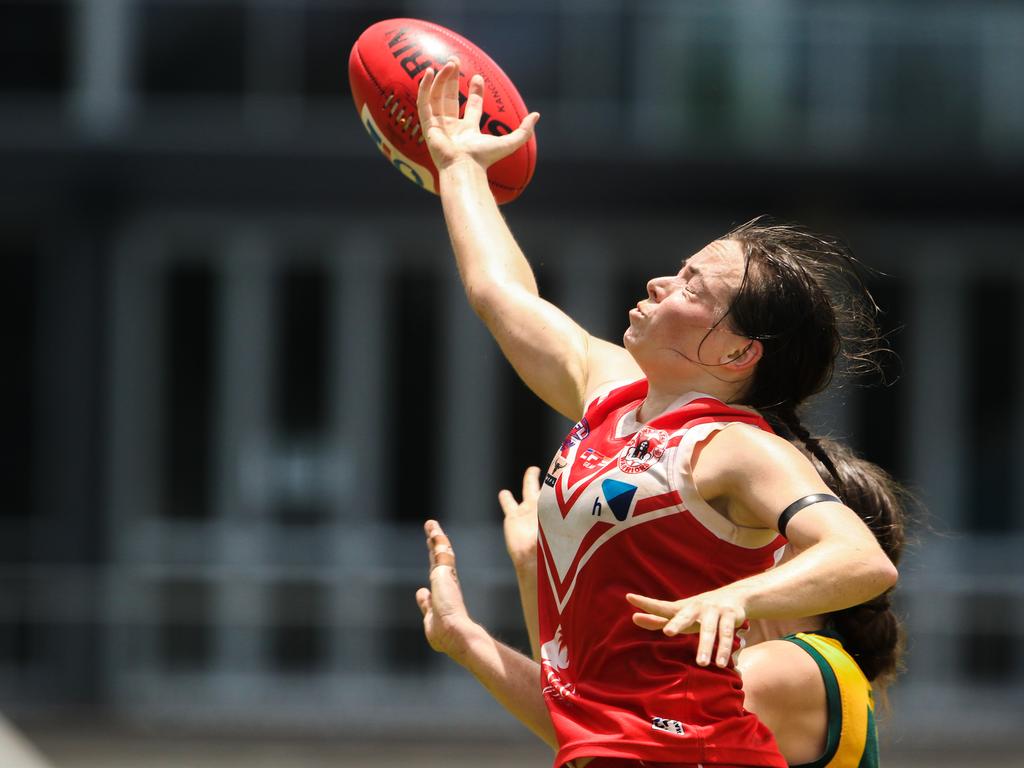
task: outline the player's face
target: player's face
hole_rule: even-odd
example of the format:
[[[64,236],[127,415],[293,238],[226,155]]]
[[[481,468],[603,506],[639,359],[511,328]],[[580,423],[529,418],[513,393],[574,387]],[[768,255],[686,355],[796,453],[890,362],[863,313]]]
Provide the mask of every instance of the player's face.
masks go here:
[[[647,283],[648,296],[629,312],[630,324],[624,335],[624,343],[643,368],[650,373],[648,366],[683,362],[707,366],[719,366],[743,345],[744,339],[733,331],[726,313],[743,277],[745,259],[739,243],[720,239],[711,243],[684,261],[678,274],[652,279]]]

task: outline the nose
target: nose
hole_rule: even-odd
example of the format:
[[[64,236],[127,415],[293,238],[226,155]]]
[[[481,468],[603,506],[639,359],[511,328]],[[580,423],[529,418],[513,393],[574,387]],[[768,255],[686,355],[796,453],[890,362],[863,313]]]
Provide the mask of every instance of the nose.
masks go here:
[[[657,277],[648,281],[647,286],[648,295],[650,299],[655,302],[659,302],[664,295],[666,290],[666,282],[672,278],[664,277]]]

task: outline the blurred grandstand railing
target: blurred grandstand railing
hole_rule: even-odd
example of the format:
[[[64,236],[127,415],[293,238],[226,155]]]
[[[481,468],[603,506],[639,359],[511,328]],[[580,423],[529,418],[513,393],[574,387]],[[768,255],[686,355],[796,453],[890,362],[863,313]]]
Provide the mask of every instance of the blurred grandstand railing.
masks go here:
[[[352,41],[375,19],[402,16],[426,17],[458,30],[488,49],[512,76],[530,105],[545,114],[544,141],[554,152],[585,155],[623,144],[648,156],[719,158],[783,157],[794,163],[844,163],[867,155],[885,163],[965,153],[993,160],[1024,155],[1024,106],[1018,74],[1024,70],[1024,5],[988,0],[967,3],[780,0],[752,5],[744,0],[689,2],[608,0],[438,1],[300,0],[2,0],[0,26],[12,41],[42,38],[47,44],[13,44],[0,51],[0,142],[31,146],[113,142],[150,150],[319,152],[347,154],[365,151],[349,101],[345,68]]]

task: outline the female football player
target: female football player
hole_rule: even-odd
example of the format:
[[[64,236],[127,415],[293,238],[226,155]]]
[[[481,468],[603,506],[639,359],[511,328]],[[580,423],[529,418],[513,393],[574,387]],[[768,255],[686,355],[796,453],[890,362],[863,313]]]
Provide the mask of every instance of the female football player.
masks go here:
[[[789,766],[826,766],[830,768],[877,768],[878,756],[872,685],[884,687],[896,673],[901,649],[901,630],[886,593],[870,602],[832,614],[777,622],[754,621],[745,636],[745,646],[737,655],[736,669],[742,676],[746,707],[769,726]],[[439,525],[430,520],[425,527],[430,555],[432,589],[417,593],[427,635],[434,649],[451,654],[492,688],[504,688],[490,661],[498,645],[465,611],[454,569],[454,552]],[[906,494],[885,472],[838,443],[822,440],[837,468],[848,503],[873,531],[881,546],[895,563],[903,549]],[[509,490],[498,494],[505,516],[505,538],[524,599],[524,613],[533,646],[536,626],[535,610],[530,605],[536,586],[537,498],[539,494],[538,472],[532,467],[523,478],[522,502],[516,502]],[[537,722],[526,722],[553,746],[556,741],[537,686],[516,686],[505,695],[521,695],[517,713],[532,713]],[[519,656],[518,665],[529,669],[533,679],[540,674],[536,650],[533,664],[509,648],[504,653]],[[634,621],[644,624],[664,625],[666,618],[637,614]],[[831,486],[836,485],[823,466],[818,469]],[[788,548],[783,560],[792,555]]]
[[[497,138],[480,133],[483,78],[472,77],[464,114],[460,116],[457,60],[435,73],[427,69],[420,84],[418,107],[422,130],[439,176],[443,210],[466,296],[524,382],[551,407],[576,422],[546,474],[539,504],[538,599],[544,697],[559,744],[556,765],[599,758],[651,763],[785,766],[770,731],[744,708],[738,676],[728,667],[736,644],[735,629],[747,619],[775,620],[834,612],[870,600],[895,584],[896,570],[864,523],[829,490],[803,453],[771,431],[765,416],[786,424],[834,474],[830,458],[797,419],[796,407],[827,385],[842,347],[841,313],[855,294],[839,295],[833,284],[847,277],[848,255],[834,243],[793,227],[746,224],[690,256],[675,274],[650,280],[646,297],[630,312],[622,347],[597,339],[539,296],[532,272],[499,212],[487,184],[486,168],[527,141],[539,116],[533,112],[511,133]],[[673,600],[674,614],[657,634],[639,629],[622,605],[626,593],[653,614],[652,598]],[[772,570],[783,543],[783,533],[798,554]]]

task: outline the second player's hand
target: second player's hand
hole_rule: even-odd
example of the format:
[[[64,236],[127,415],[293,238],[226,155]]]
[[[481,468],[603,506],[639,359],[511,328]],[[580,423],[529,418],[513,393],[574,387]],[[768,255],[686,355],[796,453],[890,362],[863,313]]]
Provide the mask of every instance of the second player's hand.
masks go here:
[[[424,526],[430,566],[429,578],[430,588],[420,588],[416,594],[416,600],[423,616],[424,631],[427,639],[434,650],[448,655],[457,660],[463,649],[466,632],[473,624],[465,606],[455,567],[455,554],[448,538],[436,521],[428,520]]]
[[[713,652],[716,666],[726,667],[733,651],[733,643],[736,631],[746,620],[746,611],[742,597],[731,586],[712,591],[681,600],[671,601],[660,600],[630,593],[626,595],[627,601],[642,612],[633,614],[633,621],[637,626],[654,631],[660,631],[669,636],[700,633],[696,662],[700,667],[710,664]]]
[[[517,571],[523,568],[531,568],[536,566],[537,537],[538,533],[537,503],[540,491],[539,475],[541,470],[537,467],[528,467],[524,474],[522,485],[522,501],[518,503],[510,490],[500,490],[498,497],[504,516],[504,537],[508,553]]]
[[[528,114],[516,129],[502,137],[481,133],[479,125],[483,109],[484,79],[477,73],[470,80],[464,114],[460,118],[459,77],[459,61],[453,57],[436,73],[429,67],[420,81],[417,99],[417,108],[424,138],[436,167],[441,171],[464,160],[474,161],[485,168],[513,153],[526,143],[532,135],[539,116],[536,112]]]

